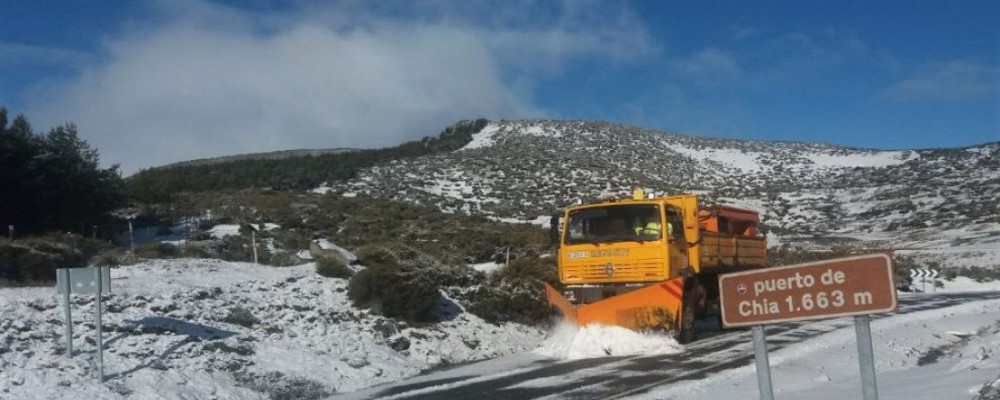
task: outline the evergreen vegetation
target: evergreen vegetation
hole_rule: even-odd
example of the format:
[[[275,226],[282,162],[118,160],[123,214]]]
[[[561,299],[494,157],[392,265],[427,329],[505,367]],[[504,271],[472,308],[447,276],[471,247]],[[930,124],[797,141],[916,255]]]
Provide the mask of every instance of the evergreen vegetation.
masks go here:
[[[189,164],[154,168],[141,171],[127,179],[127,189],[131,198],[143,203],[155,203],[168,200],[180,192],[212,191],[222,189],[269,188],[278,190],[314,188],[325,182],[341,180],[352,178],[360,169],[382,162],[395,159],[415,157],[440,152],[457,150],[471,141],[472,134],[477,133],[486,126],[488,120],[481,119],[473,121],[464,121],[448,128],[437,137],[428,137],[389,148],[360,150],[314,156],[310,155],[283,159],[242,159],[228,162],[194,165]]]
[[[316,272],[321,276],[346,279],[350,277],[352,273],[345,262],[341,258],[329,257],[322,257],[316,260]]]
[[[483,217],[444,213],[434,207],[386,200],[362,196],[348,197],[305,195],[277,191],[245,190],[225,192],[202,192],[177,195],[173,202],[147,208],[150,214],[161,214],[164,225],[170,225],[202,216],[210,209],[215,220],[204,224],[206,228],[219,223],[253,223],[272,222],[280,225],[281,229],[258,232],[258,242],[274,239],[276,247],[294,252],[308,248],[309,241],[315,238],[325,238],[356,253],[364,246],[397,242],[403,242],[414,249],[452,265],[500,261],[506,248],[510,247],[512,259],[545,251],[548,246],[547,231],[534,225],[500,223]],[[228,246],[231,256],[218,257],[233,261],[249,261],[249,235],[226,237],[230,241],[243,240]],[[283,262],[270,262],[260,245],[261,263],[288,265]],[[197,247],[201,234],[196,233],[186,247]]]
[[[112,247],[104,242],[73,234],[51,234],[47,235],[23,238],[12,241],[0,236],[0,287],[13,286],[47,285],[56,279],[56,269],[83,267],[87,265],[89,259]]]
[[[552,312],[543,289],[543,284],[548,283],[557,288],[561,288],[554,258],[539,258],[530,256],[517,259],[490,276],[486,283],[471,293],[467,310],[491,323],[514,322],[531,325],[546,323]]]
[[[441,298],[439,286],[449,284],[437,278],[448,276],[439,272],[446,268],[435,259],[403,244],[393,244],[386,246],[371,246],[358,252],[367,267],[351,278],[348,287],[348,295],[357,307],[368,308],[378,314],[411,322],[432,322],[434,317],[430,312]]]
[[[74,124],[68,124],[53,128],[46,134],[36,134],[25,116],[20,114],[8,125],[7,110],[0,106],[0,199],[0,220],[5,232],[8,225],[14,225],[17,234],[37,234],[53,231],[66,231],[90,234],[93,226],[107,227],[111,211],[124,205],[123,185],[117,166],[100,168],[98,152],[80,138]]]

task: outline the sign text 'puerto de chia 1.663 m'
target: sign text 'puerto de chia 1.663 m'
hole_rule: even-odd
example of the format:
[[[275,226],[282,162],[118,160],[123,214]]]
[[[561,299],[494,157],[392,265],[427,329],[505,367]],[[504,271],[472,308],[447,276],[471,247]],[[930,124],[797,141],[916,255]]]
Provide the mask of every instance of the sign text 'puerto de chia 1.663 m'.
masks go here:
[[[898,306],[890,258],[883,253],[862,256],[728,274],[720,276],[720,300],[722,307],[723,325],[731,327],[768,324],[782,322],[856,315],[892,312],[896,311]]]

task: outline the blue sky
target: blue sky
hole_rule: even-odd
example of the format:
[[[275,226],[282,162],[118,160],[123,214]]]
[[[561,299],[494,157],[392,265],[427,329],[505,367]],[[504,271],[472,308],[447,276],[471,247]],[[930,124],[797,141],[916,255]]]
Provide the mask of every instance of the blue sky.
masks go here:
[[[454,1],[339,2],[211,1],[204,0],[118,1],[7,1],[0,16],[0,105],[28,115],[38,129],[73,120],[86,139],[100,149],[105,163],[121,163],[125,171],[181,160],[244,152],[302,148],[385,146],[435,133],[456,120],[475,117],[609,120],[662,130],[699,135],[771,140],[820,141],[860,147],[887,148],[958,147],[1000,140],[1000,3],[993,1],[819,1],[815,2],[529,1],[458,2]]]

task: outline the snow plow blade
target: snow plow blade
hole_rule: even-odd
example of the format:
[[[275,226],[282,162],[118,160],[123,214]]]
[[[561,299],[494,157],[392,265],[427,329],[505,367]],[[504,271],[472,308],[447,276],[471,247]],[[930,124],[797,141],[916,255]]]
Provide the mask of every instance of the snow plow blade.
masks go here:
[[[635,330],[650,329],[675,329],[680,316],[683,290],[683,278],[677,278],[653,284],[592,303],[578,306],[574,305],[552,286],[546,284],[546,292],[549,303],[563,314],[566,320],[578,326],[593,324],[613,325]]]

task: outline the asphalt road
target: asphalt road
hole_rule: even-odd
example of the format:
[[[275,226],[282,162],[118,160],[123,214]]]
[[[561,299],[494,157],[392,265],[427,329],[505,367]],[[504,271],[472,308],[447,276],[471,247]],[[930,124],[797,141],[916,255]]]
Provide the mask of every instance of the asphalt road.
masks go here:
[[[654,387],[680,381],[697,379],[729,369],[753,364],[753,353],[749,329],[709,332],[704,334],[694,343],[687,345],[683,353],[668,355],[597,358],[571,361],[537,360],[515,369],[483,375],[477,371],[476,364],[469,364],[449,369],[446,374],[433,372],[411,382],[403,381],[365,391],[372,394],[367,398],[431,399],[469,399],[482,400],[505,399],[612,399],[644,393]],[[851,317],[839,319],[778,324],[766,327],[767,339],[771,351],[805,339],[853,325]],[[979,300],[1000,299],[1000,292],[913,295],[900,298],[900,314],[946,307]],[[439,379],[434,378],[437,374],[445,376]]]

